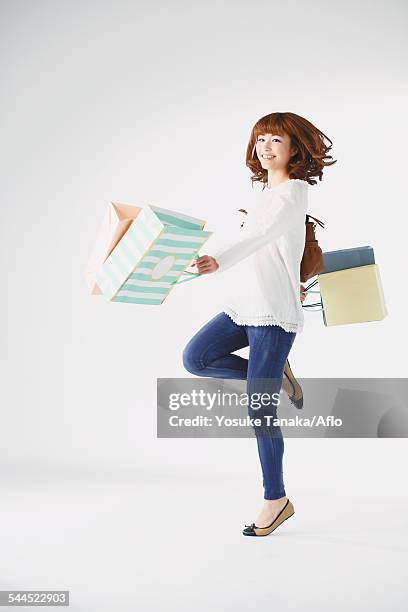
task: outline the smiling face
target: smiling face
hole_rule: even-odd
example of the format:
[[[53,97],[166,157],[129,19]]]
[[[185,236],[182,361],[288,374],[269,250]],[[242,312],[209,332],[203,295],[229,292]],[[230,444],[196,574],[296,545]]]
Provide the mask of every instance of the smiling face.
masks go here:
[[[257,136],[256,147],[256,153],[263,169],[281,174],[287,172],[289,161],[296,151],[296,149],[291,146],[290,138],[286,133],[283,136],[271,134],[261,134]]]

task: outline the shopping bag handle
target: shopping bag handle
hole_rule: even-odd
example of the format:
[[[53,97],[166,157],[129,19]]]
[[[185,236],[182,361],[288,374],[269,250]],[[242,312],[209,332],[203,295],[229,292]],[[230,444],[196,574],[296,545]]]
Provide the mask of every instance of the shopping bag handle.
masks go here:
[[[319,306],[322,308],[317,308],[313,310],[310,310],[310,312],[321,312],[323,309],[323,305],[321,299],[320,302],[316,302],[318,303],[303,305],[302,303],[302,308],[309,309],[311,309]],[[314,293],[320,294],[320,291],[316,290],[311,290],[311,287],[315,286],[318,282],[318,279],[316,279],[306,287],[302,293],[307,293],[305,294]]]
[[[199,274],[201,273],[183,271],[182,275],[183,274],[187,274],[189,275],[188,277],[181,280],[176,279],[170,284],[180,284],[187,281],[192,280],[203,275]],[[197,259],[201,256],[196,253],[194,256],[195,259]]]

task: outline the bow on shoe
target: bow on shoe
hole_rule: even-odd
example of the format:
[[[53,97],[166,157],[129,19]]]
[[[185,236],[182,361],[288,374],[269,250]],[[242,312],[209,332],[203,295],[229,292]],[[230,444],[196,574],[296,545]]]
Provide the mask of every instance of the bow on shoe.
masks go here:
[[[249,527],[253,529],[255,528],[255,523],[253,523],[249,525],[245,525],[245,527]]]

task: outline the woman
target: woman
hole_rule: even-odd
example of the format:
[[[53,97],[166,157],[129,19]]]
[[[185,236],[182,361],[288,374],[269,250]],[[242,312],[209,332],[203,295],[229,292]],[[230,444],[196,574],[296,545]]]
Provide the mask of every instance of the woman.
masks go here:
[[[250,180],[262,183],[262,189],[241,230],[242,238],[213,256],[203,255],[196,262],[199,274],[223,273],[230,293],[226,307],[198,331],[188,343],[183,352],[183,364],[188,371],[201,377],[246,379],[248,399],[255,393],[268,393],[269,398],[280,391],[286,363],[296,335],[302,331],[304,320],[302,306],[299,296],[300,268],[305,242],[305,217],[308,206],[308,185],[317,183],[312,177],[317,175],[321,181],[323,167],[335,163],[326,161],[332,142],[307,120],[293,113],[285,112],[263,116],[253,127],[247,149],[246,164],[253,173]],[[264,495],[263,506],[254,523],[245,527],[243,535],[262,536],[269,534],[294,513],[293,504],[286,496],[282,470],[284,443],[280,428],[271,425],[267,417],[276,416],[276,401],[271,401],[268,405],[256,409],[248,404],[248,415],[261,423],[254,426],[263,478]],[[250,349],[249,360],[232,353],[246,346]],[[325,146],[324,137],[330,142],[330,146]]]

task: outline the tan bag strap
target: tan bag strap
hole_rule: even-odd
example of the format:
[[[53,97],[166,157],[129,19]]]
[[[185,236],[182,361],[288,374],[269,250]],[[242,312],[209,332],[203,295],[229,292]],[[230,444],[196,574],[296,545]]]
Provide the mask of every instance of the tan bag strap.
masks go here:
[[[324,228],[324,222],[312,216],[313,215],[306,214],[306,223],[310,222],[309,221],[309,219],[313,219],[315,221],[323,228]],[[247,214],[247,211],[244,209],[239,209],[239,212],[244,212],[242,213]]]
[[[324,227],[324,222],[316,218],[311,215],[306,214],[306,222],[307,224],[309,222],[309,218],[314,219],[323,229]]]

